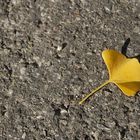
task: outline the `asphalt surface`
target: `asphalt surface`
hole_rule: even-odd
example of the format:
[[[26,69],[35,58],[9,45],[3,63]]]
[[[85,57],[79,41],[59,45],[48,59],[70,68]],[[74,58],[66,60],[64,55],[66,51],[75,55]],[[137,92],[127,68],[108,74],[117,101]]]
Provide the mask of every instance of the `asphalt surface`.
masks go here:
[[[127,97],[113,84],[108,85],[98,92],[82,105],[78,105],[78,101],[94,88],[98,86],[108,79],[108,73],[100,53],[107,48],[116,50],[121,52],[122,47],[126,39],[130,37],[131,41],[127,50],[127,56],[132,57],[140,54],[140,0],[0,0],[0,140],[140,140],[140,93],[133,97]]]

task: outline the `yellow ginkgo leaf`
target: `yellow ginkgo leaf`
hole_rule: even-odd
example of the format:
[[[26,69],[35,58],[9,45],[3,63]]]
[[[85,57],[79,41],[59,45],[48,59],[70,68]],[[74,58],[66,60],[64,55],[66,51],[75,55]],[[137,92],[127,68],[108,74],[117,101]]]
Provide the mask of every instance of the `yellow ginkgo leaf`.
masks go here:
[[[104,60],[106,65],[109,72],[109,80],[107,81],[103,84],[94,90],[79,102],[79,104],[81,104],[87,99],[94,93],[100,89],[104,86],[111,82],[117,85],[122,91],[125,95],[130,96],[134,96],[140,89],[140,64],[136,58],[126,58],[125,56],[118,52],[114,50],[106,50],[102,52],[102,56]]]

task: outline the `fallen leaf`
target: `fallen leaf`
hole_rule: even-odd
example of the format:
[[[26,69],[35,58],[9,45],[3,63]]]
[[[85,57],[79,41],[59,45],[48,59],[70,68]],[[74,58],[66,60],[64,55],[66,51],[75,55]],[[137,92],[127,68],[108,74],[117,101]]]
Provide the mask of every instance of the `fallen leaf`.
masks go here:
[[[108,80],[100,86],[94,90],[79,102],[79,104],[81,104],[86,100],[94,93],[109,83],[113,83],[117,85],[122,91],[125,95],[130,96],[134,96],[140,89],[140,64],[136,58],[128,58],[122,54],[114,50],[106,50],[102,52],[102,56],[109,72],[109,80]]]

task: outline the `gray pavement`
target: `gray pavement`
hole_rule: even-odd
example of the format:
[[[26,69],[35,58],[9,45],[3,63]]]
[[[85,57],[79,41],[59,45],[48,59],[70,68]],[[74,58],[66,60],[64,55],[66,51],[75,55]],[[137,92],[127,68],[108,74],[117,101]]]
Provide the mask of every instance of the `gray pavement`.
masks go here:
[[[4,0],[0,0],[0,140],[140,140],[140,92],[134,97],[126,97],[115,85],[110,84],[96,93],[82,106],[78,105],[78,101],[90,91],[108,79],[108,73],[100,53],[107,48],[119,51],[127,38],[131,39],[128,49],[127,54],[130,57],[140,54],[140,0]]]

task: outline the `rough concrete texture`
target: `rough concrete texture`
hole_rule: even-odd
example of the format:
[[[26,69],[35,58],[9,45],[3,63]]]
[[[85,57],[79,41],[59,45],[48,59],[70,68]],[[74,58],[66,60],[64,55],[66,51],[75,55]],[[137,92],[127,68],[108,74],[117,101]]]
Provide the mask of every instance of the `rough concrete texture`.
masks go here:
[[[107,48],[111,48],[120,51],[125,40],[130,37],[131,41],[127,52],[128,56],[134,56],[140,53],[140,0],[1,0],[0,3],[0,140],[140,140],[140,92],[134,97],[126,97],[115,85],[110,84],[95,94],[82,106],[78,105],[78,101],[83,97],[91,90],[99,85],[108,79],[108,73],[100,53]]]

